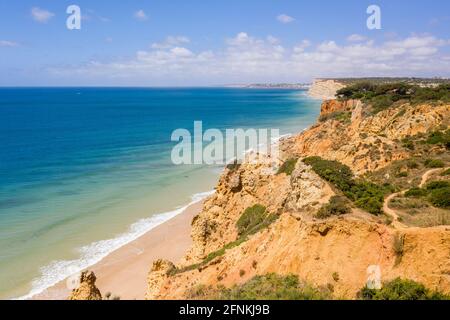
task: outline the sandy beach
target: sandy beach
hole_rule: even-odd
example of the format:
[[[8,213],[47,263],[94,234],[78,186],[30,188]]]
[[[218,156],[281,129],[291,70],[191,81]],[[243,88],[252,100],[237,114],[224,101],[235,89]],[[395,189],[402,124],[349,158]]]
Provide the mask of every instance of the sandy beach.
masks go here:
[[[88,269],[94,271],[97,277],[97,285],[103,295],[108,292],[115,296],[119,296],[121,300],[144,299],[146,288],[146,277],[154,260],[161,258],[176,262],[181,259],[190,246],[191,242],[190,234],[191,228],[191,222],[194,216],[200,212],[203,204],[203,200],[190,205],[178,215],[151,230],[139,238],[129,243],[110,254],[98,263]],[[42,293],[32,298],[38,300],[51,299],[65,299],[69,296],[71,291],[66,284],[65,280],[46,290]]]

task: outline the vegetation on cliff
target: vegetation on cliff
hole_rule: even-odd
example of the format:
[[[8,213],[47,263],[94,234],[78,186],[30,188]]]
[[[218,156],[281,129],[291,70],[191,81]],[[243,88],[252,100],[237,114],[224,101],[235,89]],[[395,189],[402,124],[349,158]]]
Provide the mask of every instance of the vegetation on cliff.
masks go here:
[[[364,287],[359,294],[360,298],[367,300],[450,300],[450,296],[444,294],[427,288],[422,284],[412,280],[397,278],[384,284],[381,290],[371,289]]]
[[[422,87],[417,85],[404,83],[405,82],[379,84],[369,81],[362,81],[341,89],[337,91],[337,97],[342,100],[355,99],[361,100],[365,103],[371,105],[373,109],[373,113],[377,113],[390,107],[395,103],[400,101],[414,104],[418,103],[442,101],[447,103],[450,102],[450,84],[446,83],[435,87]]]
[[[332,196],[327,204],[323,205],[319,210],[316,215],[317,218],[323,219],[331,217],[331,216],[347,214],[347,213],[351,212],[351,207],[349,202],[347,198],[342,196]]]
[[[303,159],[304,163],[311,166],[314,171],[323,179],[333,184],[338,189],[344,193],[344,195],[354,202],[356,206],[372,214],[378,215],[382,213],[382,208],[384,200],[384,196],[392,191],[390,186],[387,185],[381,186],[371,182],[363,180],[355,180],[353,177],[353,173],[349,167],[337,161],[325,160],[319,157],[308,157]]]
[[[280,166],[280,167],[277,172],[277,174],[285,173],[287,175],[291,175],[293,171],[298,160],[298,158],[291,158],[287,160]]]
[[[234,286],[230,288],[219,286],[215,288],[211,286],[198,286],[188,292],[187,299],[207,299],[230,300],[323,300],[331,298],[329,290],[325,288],[316,288],[308,284],[300,282],[297,275],[288,275],[284,276],[273,273],[256,276],[243,284]]]
[[[278,219],[279,215],[267,212],[265,207],[259,204],[257,204],[244,210],[240,218],[236,223],[236,226],[238,230],[238,239],[227,244],[221,248],[210,253],[201,262],[183,267],[184,268],[175,268],[168,273],[172,275],[198,269],[200,269],[216,258],[224,255],[228,250],[238,246],[249,239],[248,237],[266,228],[271,224]]]

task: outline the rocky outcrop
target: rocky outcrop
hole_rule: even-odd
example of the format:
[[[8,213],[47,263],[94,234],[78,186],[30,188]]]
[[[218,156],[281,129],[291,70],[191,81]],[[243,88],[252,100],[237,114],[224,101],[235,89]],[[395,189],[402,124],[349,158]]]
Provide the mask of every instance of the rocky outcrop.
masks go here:
[[[145,298],[148,300],[154,300],[159,298],[160,290],[161,287],[167,279],[171,271],[175,268],[174,264],[169,261],[160,259],[154,262],[147,279],[147,283],[148,289]]]
[[[346,86],[345,85],[335,80],[334,80],[315,79],[311,87],[308,92],[308,95],[313,98],[318,99],[326,100],[327,99],[334,99],[337,91],[342,88]]]
[[[91,271],[85,271],[80,274],[79,284],[78,288],[73,290],[71,296],[68,298],[71,300],[102,300],[102,296],[99,290],[95,285],[96,279],[95,274]]]
[[[321,118],[329,114],[340,112],[351,111],[359,105],[362,105],[361,101],[357,100],[337,101],[339,100],[332,99],[330,100],[326,100],[322,103],[321,108],[320,116]]]

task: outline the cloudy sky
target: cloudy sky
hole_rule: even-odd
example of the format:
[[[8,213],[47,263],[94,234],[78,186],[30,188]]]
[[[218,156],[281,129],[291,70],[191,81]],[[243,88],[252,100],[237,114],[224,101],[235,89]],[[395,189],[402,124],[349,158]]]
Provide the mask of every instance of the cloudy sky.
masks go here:
[[[450,2],[446,0],[387,0],[381,1],[347,0],[343,1],[325,0],[308,1],[294,0],[188,0],[143,1],[139,0],[74,0],[70,1],[39,0],[0,1],[0,86],[190,86],[256,82],[308,82],[317,77],[380,76],[431,76],[450,77]],[[67,6],[77,4],[82,12],[81,30],[67,30]],[[369,30],[366,25],[368,5],[377,4],[381,10],[381,30]]]

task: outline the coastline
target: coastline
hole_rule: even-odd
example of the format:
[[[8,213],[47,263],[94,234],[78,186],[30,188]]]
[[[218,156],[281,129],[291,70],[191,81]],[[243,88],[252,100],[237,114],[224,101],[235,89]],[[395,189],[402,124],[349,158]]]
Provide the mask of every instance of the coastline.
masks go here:
[[[161,258],[176,262],[182,258],[191,245],[190,235],[192,218],[201,211],[204,199],[212,193],[210,192],[196,194],[192,197],[193,201],[184,207],[152,216],[148,219],[155,218],[155,222],[131,236],[130,240],[125,239],[120,246],[111,248],[108,252],[94,261],[92,261],[73,271],[75,275],[84,270],[89,269],[97,275],[97,285],[104,296],[108,292],[125,300],[144,299],[146,278],[153,261]],[[71,292],[67,285],[67,280],[73,276],[66,274],[60,275],[59,279],[45,286],[35,287],[27,294],[17,299],[48,300],[62,300],[67,299]],[[322,100],[313,97],[306,90],[305,94],[309,99]],[[125,235],[119,235],[112,239],[102,241],[113,241]],[[300,132],[295,132],[288,135],[296,134]]]
[[[180,260],[191,245],[190,230],[191,232],[191,222],[194,216],[200,212],[205,198],[190,204],[180,213],[168,220],[153,228],[134,240],[113,251],[98,262],[87,268],[96,274],[97,278],[96,284],[104,296],[108,292],[115,296],[119,296],[123,300],[143,300],[146,288],[146,278],[153,261],[161,258],[176,261]],[[65,300],[70,296],[71,290],[67,285],[67,278],[46,289],[42,292],[31,297],[32,300]]]

